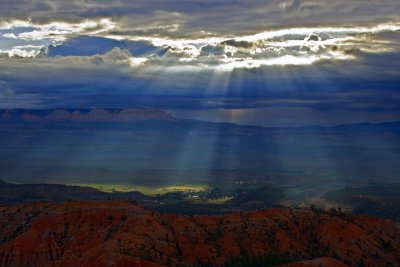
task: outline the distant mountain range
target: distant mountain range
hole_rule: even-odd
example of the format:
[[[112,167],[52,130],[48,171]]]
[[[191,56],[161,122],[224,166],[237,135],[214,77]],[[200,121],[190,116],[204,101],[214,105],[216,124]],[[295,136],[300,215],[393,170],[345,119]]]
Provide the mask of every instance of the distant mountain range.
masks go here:
[[[41,202],[12,206],[0,207],[0,267],[19,266],[144,266],[150,267],[165,266],[252,266],[329,267],[364,266],[368,267],[385,266],[398,266],[400,262],[400,231],[398,223],[366,216],[359,216],[304,210],[273,209],[243,213],[235,213],[224,216],[186,216],[170,214],[162,214],[148,210],[131,201],[121,200],[111,201],[71,201],[60,203]]]
[[[201,121],[175,118],[169,113],[160,110],[146,109],[94,108],[82,109],[27,110],[22,109],[6,110],[0,111],[0,179],[21,183],[62,183],[71,184],[92,182],[155,185],[174,183],[219,184],[231,184],[237,181],[263,181],[284,183],[353,182],[362,181],[366,183],[378,180],[390,182],[398,182],[400,146],[400,122],[392,122],[377,124],[355,124],[330,127],[312,126],[293,128],[273,128]]]
[[[129,122],[145,120],[171,120],[173,119],[171,115],[161,110],[139,109],[65,109],[43,110],[28,110],[16,109],[14,110],[4,110],[0,111],[0,118],[5,121],[46,122],[108,122],[112,121],[121,122]]]
[[[321,130],[325,129],[329,130],[384,131],[393,131],[400,132],[400,121],[377,123],[363,123],[347,124],[332,126],[315,126],[291,127],[265,127],[233,124],[229,123],[224,123],[208,122],[185,119],[179,119],[164,111],[155,109],[135,108],[97,108],[77,109],[71,108],[69,109],[49,109],[43,110],[21,109],[6,109],[0,110],[0,122],[6,123],[7,122],[133,122],[151,120],[163,120],[173,122],[182,122],[195,124],[200,123],[230,127],[245,127],[255,129],[282,130]]]

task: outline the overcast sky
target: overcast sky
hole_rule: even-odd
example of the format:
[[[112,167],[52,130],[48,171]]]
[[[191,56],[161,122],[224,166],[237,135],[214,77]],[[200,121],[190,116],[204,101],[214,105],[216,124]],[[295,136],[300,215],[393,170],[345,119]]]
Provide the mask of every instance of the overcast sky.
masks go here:
[[[270,126],[281,125],[293,126],[311,124],[329,125],[358,122],[379,122],[400,120],[400,4],[398,0],[321,1],[295,0],[290,1],[232,0],[174,0],[98,1],[82,0],[71,1],[43,0],[30,1],[18,0],[2,0],[0,4],[0,108],[144,107],[165,109],[180,117]]]

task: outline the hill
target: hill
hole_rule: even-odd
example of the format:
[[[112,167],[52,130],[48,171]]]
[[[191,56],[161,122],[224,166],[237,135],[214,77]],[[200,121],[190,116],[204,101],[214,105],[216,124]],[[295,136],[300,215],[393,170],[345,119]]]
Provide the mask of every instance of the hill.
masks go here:
[[[104,200],[112,198],[127,199],[133,199],[141,202],[149,198],[137,191],[127,192],[123,192],[105,193],[90,187],[75,186],[71,186],[59,184],[17,184],[7,183],[1,180],[0,181],[0,204],[17,204],[36,201],[63,201],[76,199],[85,200]]]
[[[56,204],[44,202],[4,207],[0,208],[0,266],[276,266],[286,264],[293,266],[398,266],[400,262],[400,225],[393,221],[364,216],[356,216],[339,214],[335,216],[306,210],[273,209],[243,213],[235,213],[224,216],[187,216],[154,212],[126,200],[113,201],[70,201]]]

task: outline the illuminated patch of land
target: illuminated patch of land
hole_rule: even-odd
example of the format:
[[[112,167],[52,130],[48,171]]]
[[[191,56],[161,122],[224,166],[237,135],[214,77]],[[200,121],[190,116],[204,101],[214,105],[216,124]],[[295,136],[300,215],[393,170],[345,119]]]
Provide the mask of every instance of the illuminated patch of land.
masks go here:
[[[131,192],[136,191],[148,196],[152,196],[163,195],[170,193],[179,192],[201,192],[205,191],[209,189],[209,187],[205,185],[172,185],[156,187],[146,186],[131,185],[117,184],[73,184],[79,186],[85,186],[94,188],[102,192],[112,193],[119,192]]]
[[[307,208],[311,206],[311,205],[315,205],[320,208],[324,210],[328,210],[332,208],[336,208],[340,206],[343,211],[347,212],[351,212],[353,208],[349,205],[340,204],[336,201],[332,201],[325,198],[325,195],[333,189],[340,189],[344,186],[340,184],[330,184],[328,185],[299,186],[289,187],[285,189],[285,197],[279,200],[277,204],[286,207]]]

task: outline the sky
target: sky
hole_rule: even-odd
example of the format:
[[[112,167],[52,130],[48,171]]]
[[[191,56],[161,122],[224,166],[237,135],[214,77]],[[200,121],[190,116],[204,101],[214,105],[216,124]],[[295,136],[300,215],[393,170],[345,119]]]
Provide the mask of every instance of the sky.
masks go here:
[[[46,109],[53,108],[126,107],[141,107],[163,109],[178,117],[266,126],[336,125],[346,123],[368,122],[375,123],[400,120],[400,2],[396,0],[357,0],[351,1],[305,0],[272,1],[250,0],[138,0],[134,1],[76,0],[67,1],[47,0],[1,0],[0,5],[0,108]]]

